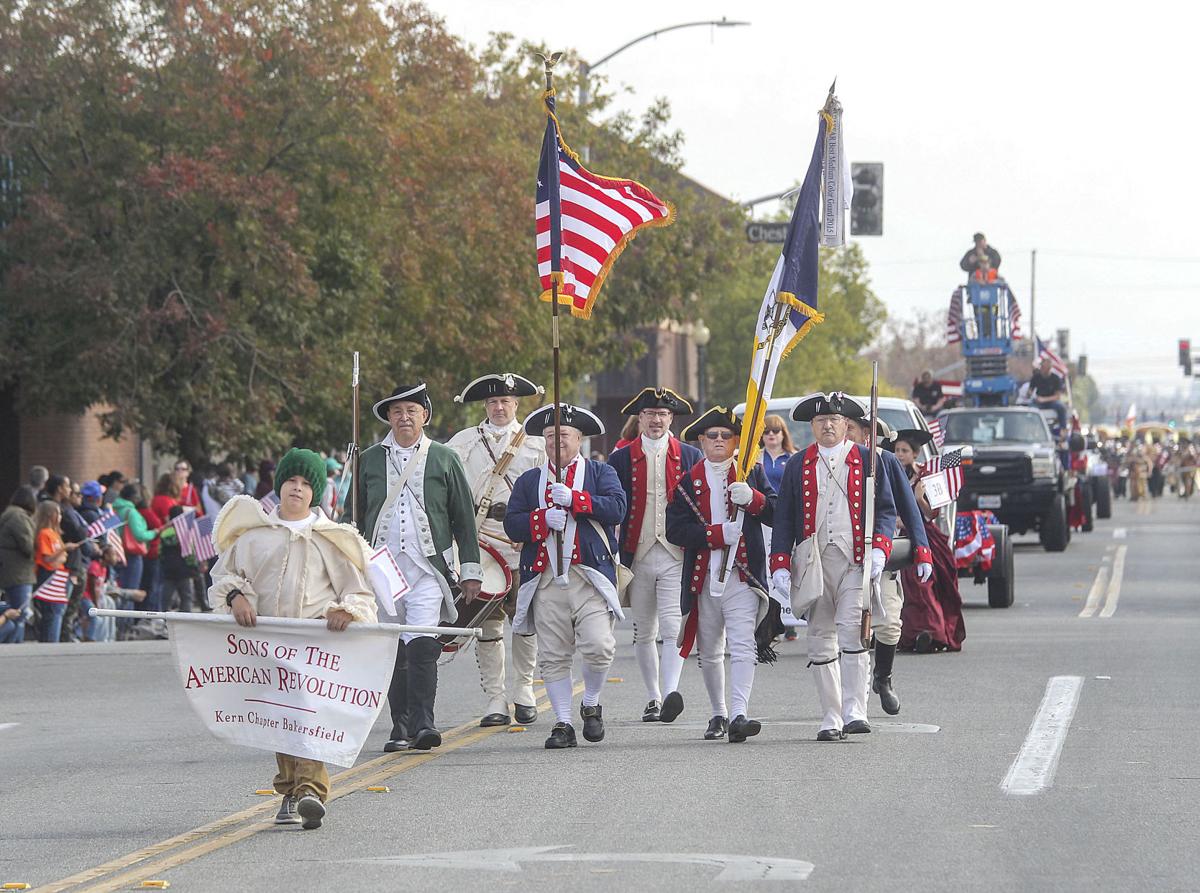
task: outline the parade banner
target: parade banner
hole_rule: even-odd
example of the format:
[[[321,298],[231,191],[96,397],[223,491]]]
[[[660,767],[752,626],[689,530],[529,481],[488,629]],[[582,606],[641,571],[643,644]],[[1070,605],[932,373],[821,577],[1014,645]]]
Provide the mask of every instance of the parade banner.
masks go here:
[[[259,617],[255,627],[241,627],[228,615],[166,614],[185,697],[215,737],[234,744],[352,767],[384,704],[395,661],[400,625],[352,623],[346,631],[328,631],[325,621]]]

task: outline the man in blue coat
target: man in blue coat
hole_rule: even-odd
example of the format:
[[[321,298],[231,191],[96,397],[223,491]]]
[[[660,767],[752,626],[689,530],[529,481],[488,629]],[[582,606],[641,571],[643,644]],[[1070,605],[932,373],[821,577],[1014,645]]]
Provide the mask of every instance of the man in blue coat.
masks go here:
[[[881,476],[887,477],[899,518],[912,544],[911,556],[919,579],[924,582],[933,576],[932,558],[922,516],[903,466],[890,450],[896,435],[882,419],[877,419],[878,454]],[[901,618],[903,599],[897,572],[885,572],[880,579],[880,587],[886,613],[873,619],[875,665],[873,669],[873,690],[879,695],[881,707],[890,715],[899,714],[900,702],[893,688],[891,675],[896,651],[901,635]],[[865,420],[847,419],[847,436],[854,443],[865,446],[869,427]],[[864,702],[869,696],[865,688],[861,693]],[[927,432],[915,432],[922,435],[931,440]]]
[[[701,458],[700,451],[672,435],[671,426],[676,415],[691,415],[692,407],[689,402],[668,388],[645,388],[622,408],[626,415],[637,415],[641,434],[626,446],[612,452],[607,463],[617,472],[629,506],[621,527],[620,557],[633,574],[627,593],[627,602],[632,609],[634,625],[634,648],[648,699],[641,718],[645,722],[673,722],[683,704],[677,689],[684,661],[675,645],[681,622],[679,597],[683,551],[667,538],[666,512],[680,481]],[[657,640],[663,641],[660,682],[660,661]]]
[[[775,512],[771,552],[772,585],[784,597],[790,598],[797,617],[807,610],[808,653],[822,710],[818,741],[842,741],[847,734],[871,732],[865,710],[865,689],[870,663],[868,649],[862,645],[863,573],[879,579],[889,556],[897,517],[887,475],[876,476],[874,528],[864,534],[865,511],[864,494],[871,461],[867,450],[847,440],[847,417],[864,418],[865,407],[840,392],[809,395],[793,409],[794,420],[811,422],[815,441],[808,449],[791,457],[785,469]]]
[[[579,452],[584,438],[605,433],[602,422],[587,409],[560,403],[560,428],[556,436],[553,404],[534,411],[525,420],[526,433],[546,437],[547,463],[523,473],[514,485],[503,524],[508,538],[521,544],[520,583],[512,624],[515,634],[537,633],[539,646],[539,665],[557,721],[544,745],[549,750],[578,746],[572,720],[571,667],[576,650],[582,656],[585,687],[581,710],[584,738],[597,743],[605,737],[600,694],[615,653],[614,618],[625,619],[619,604],[615,529],[626,516],[626,497],[615,472],[605,464],[584,458]]]

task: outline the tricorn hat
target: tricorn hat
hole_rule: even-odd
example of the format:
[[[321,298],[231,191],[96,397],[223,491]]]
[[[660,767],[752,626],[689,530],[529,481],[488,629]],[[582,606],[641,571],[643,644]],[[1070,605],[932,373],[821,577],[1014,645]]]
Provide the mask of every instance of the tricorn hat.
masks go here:
[[[690,415],[693,411],[693,407],[686,399],[668,388],[653,388],[647,387],[641,391],[622,408],[622,413],[626,415],[636,415],[643,409],[666,409],[676,415]]]
[[[605,433],[605,428],[600,418],[588,410],[571,404],[560,403],[560,424],[565,427],[571,427],[579,430],[584,437],[598,436]],[[546,429],[554,426],[554,404],[549,404],[529,413],[523,424],[526,434],[541,437]]]
[[[792,413],[793,420],[810,422],[815,418],[822,415],[841,415],[847,418],[862,419],[866,417],[867,411],[859,402],[841,392],[834,391],[828,394],[816,393],[803,398],[795,407]]]
[[[458,403],[477,402],[500,396],[522,397],[543,394],[546,390],[523,376],[510,372],[505,373],[493,373],[479,377],[468,384],[460,394],[454,397],[454,402]]]
[[[919,450],[924,445],[932,442],[933,436],[927,431],[920,429],[901,429],[894,432],[890,445],[884,445],[893,452],[895,443],[902,441],[909,443],[915,450]]]
[[[405,385],[397,387],[392,394],[375,403],[373,407],[373,414],[381,421],[388,424],[387,409],[389,404],[398,401],[403,401],[416,403],[424,407],[428,416],[432,415],[432,408],[425,381],[421,381],[413,385]]]
[[[877,445],[886,447],[895,440],[895,431],[881,418],[876,417],[876,429]],[[866,425],[865,413],[863,418],[848,416],[849,420],[853,421],[865,429]]]
[[[681,435],[681,439],[688,441],[698,440],[701,435],[710,428],[718,427],[731,429],[736,436],[741,433],[742,427],[741,420],[728,408],[721,406],[714,406],[708,410],[684,429]]]

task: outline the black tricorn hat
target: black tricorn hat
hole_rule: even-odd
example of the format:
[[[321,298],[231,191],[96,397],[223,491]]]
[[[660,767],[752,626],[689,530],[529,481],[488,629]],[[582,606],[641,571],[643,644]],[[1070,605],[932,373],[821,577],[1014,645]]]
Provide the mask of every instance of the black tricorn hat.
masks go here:
[[[519,374],[509,373],[494,373],[482,376],[469,383],[460,394],[454,397],[454,402],[461,403],[484,401],[488,398],[502,396],[522,397],[543,394],[545,389]]]
[[[560,406],[560,424],[565,427],[571,427],[580,431],[584,437],[598,436],[605,433],[604,425],[598,417],[587,409],[562,402]],[[546,429],[554,426],[554,404],[549,404],[529,413],[523,424],[526,434],[541,437]]]
[[[932,442],[933,438],[932,434],[922,429],[902,429],[895,431],[890,445],[884,445],[893,452],[895,443],[902,441],[909,443],[915,450],[919,450],[924,445]]]
[[[877,445],[890,448],[889,445],[894,442],[896,435],[895,431],[881,418],[876,417],[876,429]],[[863,418],[848,416],[849,420],[854,422],[859,425],[865,430],[866,426],[866,418],[864,414]]]
[[[854,419],[864,419],[868,412],[859,402],[841,392],[834,391],[828,394],[816,393],[806,397],[793,409],[792,416],[794,420],[811,422],[815,417],[823,415],[839,415]]]
[[[668,388],[653,388],[647,387],[642,390],[623,407],[621,411],[626,415],[636,415],[643,409],[666,409],[676,415],[690,415],[693,411],[693,407],[685,398]]]
[[[730,429],[736,435],[740,435],[742,428],[741,420],[728,408],[721,406],[714,406],[708,410],[684,429],[681,435],[681,439],[688,441],[698,440],[700,436],[710,428],[718,427]]]
[[[432,408],[425,381],[421,381],[413,385],[403,385],[396,388],[392,394],[375,403],[372,410],[377,419],[387,424],[387,408],[389,404],[402,400],[419,404],[424,407],[428,416],[432,415]]]

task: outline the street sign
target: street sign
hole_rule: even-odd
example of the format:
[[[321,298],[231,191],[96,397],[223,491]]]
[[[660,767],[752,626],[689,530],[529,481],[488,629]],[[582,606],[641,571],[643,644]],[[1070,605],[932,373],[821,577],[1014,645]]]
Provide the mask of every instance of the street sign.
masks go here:
[[[785,242],[788,228],[788,222],[754,221],[746,224],[746,235],[749,243],[760,243],[781,244]]]

